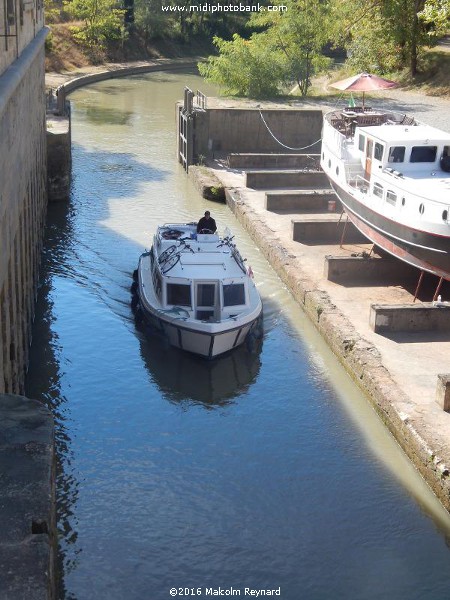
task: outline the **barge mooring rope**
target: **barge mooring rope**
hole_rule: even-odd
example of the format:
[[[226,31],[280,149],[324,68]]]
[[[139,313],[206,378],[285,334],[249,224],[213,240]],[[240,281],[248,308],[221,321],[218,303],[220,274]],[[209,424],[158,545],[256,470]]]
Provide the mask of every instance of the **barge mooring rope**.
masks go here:
[[[262,120],[265,126],[269,133],[276,142],[285,148],[291,150],[303,150],[309,148],[313,146],[322,140],[322,138],[320,138],[316,141],[309,145],[302,147],[296,148],[290,147],[281,142],[273,133],[270,129],[265,120],[260,109],[259,108],[259,112]]]

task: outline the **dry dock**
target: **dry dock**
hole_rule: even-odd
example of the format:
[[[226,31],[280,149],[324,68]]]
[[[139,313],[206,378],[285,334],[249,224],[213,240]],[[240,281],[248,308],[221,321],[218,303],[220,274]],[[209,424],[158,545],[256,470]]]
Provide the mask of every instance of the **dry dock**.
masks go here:
[[[435,308],[427,301],[432,299],[434,287],[427,290],[413,303],[418,276],[418,271],[388,257],[367,257],[373,246],[348,228],[341,247],[343,220],[339,225],[340,207],[328,202],[326,189],[307,192],[307,185],[294,192],[276,181],[273,173],[257,173],[262,167],[239,166],[239,158],[214,160],[209,166],[226,189],[227,204],[246,228],[353,378],[368,396],[375,409],[446,508],[450,511],[450,414],[443,409],[446,375],[449,371],[450,334],[445,325],[450,315],[450,307]],[[190,172],[195,179],[201,179],[203,170],[191,166]],[[423,325],[417,325],[417,308],[423,308]],[[286,187],[292,188],[292,175],[288,166]],[[312,193],[317,195],[316,209],[309,204]],[[413,305],[415,312],[413,318],[407,311]],[[375,328],[375,320],[385,325]]]

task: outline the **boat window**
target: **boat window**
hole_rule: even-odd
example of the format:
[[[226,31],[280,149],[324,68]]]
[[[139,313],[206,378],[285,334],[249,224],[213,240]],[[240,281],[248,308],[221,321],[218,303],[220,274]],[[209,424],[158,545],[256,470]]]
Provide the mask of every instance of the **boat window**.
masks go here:
[[[435,162],[437,153],[437,146],[416,146],[412,148],[410,159],[410,163],[422,163]]]
[[[358,147],[361,152],[364,152],[365,148],[365,136],[360,134],[359,136]]]
[[[403,146],[395,146],[389,148],[389,152],[388,161],[390,163],[399,163],[404,162],[405,153],[405,149],[407,149]]]
[[[153,273],[153,281],[155,293],[158,298],[161,299],[162,291],[162,286],[161,277],[158,271],[155,269]]]
[[[228,306],[245,305],[245,288],[243,283],[238,284],[224,284],[223,286],[224,306]]]
[[[374,159],[377,160],[381,161],[383,157],[384,146],[381,144],[377,142],[376,141],[374,148]]]
[[[442,170],[446,172],[450,172],[450,146],[444,146],[442,154],[440,161],[440,166]]]
[[[396,204],[397,198],[397,194],[390,190],[388,190],[386,194],[386,201],[391,204],[394,205]]]
[[[373,190],[373,194],[378,197],[381,198],[383,197],[383,187],[378,183],[374,183]]]
[[[197,284],[197,306],[214,306],[215,302],[215,284],[203,284]]]
[[[191,307],[191,288],[189,284],[177,284],[167,283],[167,304],[171,305],[184,306]]]

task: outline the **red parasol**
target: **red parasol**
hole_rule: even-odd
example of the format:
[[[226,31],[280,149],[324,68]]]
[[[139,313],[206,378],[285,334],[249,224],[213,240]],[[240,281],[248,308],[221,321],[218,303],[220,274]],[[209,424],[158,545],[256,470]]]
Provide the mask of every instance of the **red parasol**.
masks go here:
[[[361,73],[356,75],[334,83],[329,86],[344,91],[362,91],[363,95],[362,99],[364,108],[364,93],[367,91],[374,91],[398,87],[397,83],[393,81],[379,77],[379,76],[367,73]]]

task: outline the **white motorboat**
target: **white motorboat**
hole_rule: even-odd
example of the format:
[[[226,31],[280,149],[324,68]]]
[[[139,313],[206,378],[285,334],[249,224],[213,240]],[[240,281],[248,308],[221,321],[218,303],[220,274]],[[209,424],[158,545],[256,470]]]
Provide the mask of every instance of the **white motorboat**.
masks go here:
[[[433,127],[419,123],[414,118],[391,111],[375,110],[360,107],[330,112],[324,116],[321,158],[321,165],[350,219],[359,230],[376,245],[400,259],[420,269],[434,274],[443,279],[450,280],[450,134]]]
[[[171,345],[207,358],[217,357],[241,345],[260,325],[262,310],[262,301],[253,281],[251,269],[247,269],[244,261],[234,243],[230,231],[226,230],[223,237],[211,232],[196,233],[196,223],[170,223],[158,227],[150,251],[141,254],[133,286],[134,295],[132,303],[138,317],[144,319],[164,333]]]

